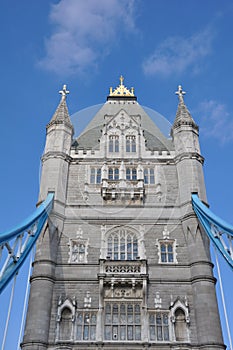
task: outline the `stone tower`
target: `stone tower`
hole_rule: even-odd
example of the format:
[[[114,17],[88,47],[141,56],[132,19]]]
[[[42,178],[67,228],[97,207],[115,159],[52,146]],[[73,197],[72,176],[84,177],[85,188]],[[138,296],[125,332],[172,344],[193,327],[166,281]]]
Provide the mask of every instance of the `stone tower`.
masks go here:
[[[204,161],[199,148],[198,128],[184,102],[184,93],[180,85],[177,91],[179,102],[175,120],[171,132],[172,139],[165,136],[138,102],[133,89],[127,89],[121,76],[119,87],[111,89],[106,101],[79,137],[75,138],[66,103],[67,89],[63,87],[60,104],[47,127],[46,144],[42,160],[42,174],[39,200],[43,201],[49,192],[54,192],[54,207],[48,223],[37,244],[25,331],[22,346],[22,350],[137,349],[196,349],[209,350],[224,349],[215,291],[215,285],[209,251],[209,243],[199,224],[192,208],[191,195],[194,191],[206,203],[206,197],[202,166]]]

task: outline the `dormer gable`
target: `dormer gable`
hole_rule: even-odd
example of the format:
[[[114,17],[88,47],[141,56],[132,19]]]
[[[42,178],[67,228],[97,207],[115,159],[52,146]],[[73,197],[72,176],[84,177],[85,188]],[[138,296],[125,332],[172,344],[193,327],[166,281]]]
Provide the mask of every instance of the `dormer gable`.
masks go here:
[[[112,131],[116,129],[116,132],[118,129],[120,133],[124,133],[128,131],[130,128],[130,130],[139,132],[139,131],[141,127],[141,116],[139,115],[130,115],[123,109],[121,109],[117,114],[113,116],[111,115],[105,115],[104,117],[105,123],[105,130],[107,133]]]

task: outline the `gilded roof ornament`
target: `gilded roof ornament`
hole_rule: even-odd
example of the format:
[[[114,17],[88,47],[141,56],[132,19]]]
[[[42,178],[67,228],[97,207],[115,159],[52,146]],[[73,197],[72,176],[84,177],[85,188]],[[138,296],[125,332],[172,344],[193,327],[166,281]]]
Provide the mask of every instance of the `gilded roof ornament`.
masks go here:
[[[134,90],[133,86],[130,90],[123,84],[124,80],[124,77],[121,75],[119,79],[120,81],[120,85],[113,90],[113,89],[111,86],[110,89],[109,96],[134,96]]]

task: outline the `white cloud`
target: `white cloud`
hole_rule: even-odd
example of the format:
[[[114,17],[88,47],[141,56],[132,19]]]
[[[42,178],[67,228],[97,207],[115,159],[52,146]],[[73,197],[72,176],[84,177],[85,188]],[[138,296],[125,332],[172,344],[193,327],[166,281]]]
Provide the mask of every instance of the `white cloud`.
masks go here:
[[[51,36],[45,42],[46,53],[45,57],[40,60],[39,65],[45,69],[62,74],[69,74],[82,73],[91,68],[96,67],[99,59],[107,54],[110,48],[120,34],[134,30],[134,15],[135,0],[122,1],[116,0],[84,0],[80,1],[74,0],[62,0],[51,6],[50,18],[54,28]]]
[[[222,145],[228,142],[233,141],[233,121],[232,117],[228,111],[226,105],[216,102],[218,101],[210,100],[201,102],[198,108],[198,112],[201,116],[200,124],[202,132],[204,136],[214,138],[218,140]]]
[[[194,74],[199,70],[199,65],[204,57],[210,54],[213,37],[213,32],[209,28],[205,30],[192,36],[187,38],[181,37],[172,37],[168,38],[156,48],[154,52],[143,62],[143,70],[146,75],[158,75],[169,76],[175,73],[181,73],[187,70],[187,69],[191,69]]]

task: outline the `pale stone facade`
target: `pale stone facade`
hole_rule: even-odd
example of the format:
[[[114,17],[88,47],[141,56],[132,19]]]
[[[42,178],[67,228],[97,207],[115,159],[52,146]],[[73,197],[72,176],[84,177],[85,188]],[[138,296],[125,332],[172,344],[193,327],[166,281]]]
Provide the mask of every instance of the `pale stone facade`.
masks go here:
[[[39,240],[34,265],[28,311],[22,350],[130,349],[203,349],[207,350],[224,349],[215,291],[215,280],[212,273],[208,240],[198,223],[191,204],[191,193],[196,192],[205,203],[206,197],[198,135],[198,129],[184,103],[182,89],[178,91],[179,103],[170,139],[166,138],[138,103],[133,90],[129,91],[121,82],[120,86],[109,94],[106,102],[83,132],[77,139],[73,139],[73,130],[66,103],[66,87],[62,91],[62,99],[48,126],[45,150],[42,160],[42,172],[40,194],[40,201],[44,200],[49,192],[55,192],[54,206],[49,222]]]

